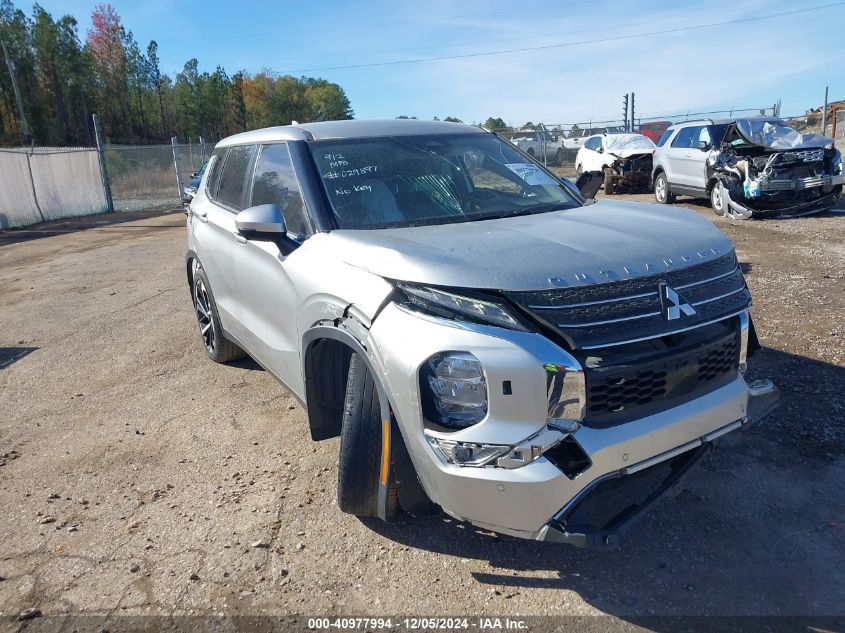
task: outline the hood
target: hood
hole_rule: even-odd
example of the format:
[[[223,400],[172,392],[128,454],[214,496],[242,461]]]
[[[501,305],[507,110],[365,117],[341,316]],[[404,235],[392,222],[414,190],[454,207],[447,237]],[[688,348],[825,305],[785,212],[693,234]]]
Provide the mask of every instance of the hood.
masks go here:
[[[782,121],[778,120],[742,119],[735,122],[732,127],[741,138],[749,144],[769,149],[778,150],[807,149],[822,148],[834,145],[834,139],[814,133],[799,133]],[[729,129],[726,134],[726,140],[730,138],[732,129]]]
[[[445,225],[357,231],[337,230],[328,234],[330,252],[336,252],[348,264],[389,279],[451,287],[505,290],[534,290],[587,285],[652,274],[664,270],[682,268],[715,258],[732,250],[732,243],[712,224],[694,211],[642,203],[601,201],[585,207],[526,216]]]
[[[651,154],[656,150],[656,145],[647,137],[642,134],[635,134],[614,134],[605,136],[605,146],[608,153],[620,158],[626,158],[637,155]]]

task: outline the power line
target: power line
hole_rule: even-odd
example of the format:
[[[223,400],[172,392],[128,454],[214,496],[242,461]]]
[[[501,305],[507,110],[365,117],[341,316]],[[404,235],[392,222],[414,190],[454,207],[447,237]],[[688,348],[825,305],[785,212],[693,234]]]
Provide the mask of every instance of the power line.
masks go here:
[[[828,4],[758,16],[754,16],[704,24],[610,37],[538,46],[472,53],[401,60],[333,66],[307,68],[279,71],[274,74],[286,74],[371,67],[387,66],[490,56],[569,47],[616,41],[635,39],[659,35],[693,31],[709,28],[764,20],[817,11],[829,8],[845,5],[845,0]]]

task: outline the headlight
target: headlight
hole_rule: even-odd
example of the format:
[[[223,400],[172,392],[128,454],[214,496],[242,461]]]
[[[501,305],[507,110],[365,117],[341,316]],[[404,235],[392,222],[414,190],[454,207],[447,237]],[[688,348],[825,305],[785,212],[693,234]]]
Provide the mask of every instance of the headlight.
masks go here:
[[[479,322],[515,330],[528,331],[527,327],[504,305],[494,301],[478,298],[425,286],[418,286],[399,282],[397,286],[403,293],[407,301],[405,305],[434,315],[453,319],[458,318]]]
[[[469,427],[481,421],[487,415],[487,387],[481,364],[474,355],[464,352],[446,352],[434,356],[428,359],[421,369],[420,379],[424,413],[426,419],[449,429],[460,429]]]

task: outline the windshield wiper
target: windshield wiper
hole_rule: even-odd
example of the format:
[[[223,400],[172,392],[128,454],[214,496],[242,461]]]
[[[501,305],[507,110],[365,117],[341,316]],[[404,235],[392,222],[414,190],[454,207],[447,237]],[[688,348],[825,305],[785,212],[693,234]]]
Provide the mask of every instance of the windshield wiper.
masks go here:
[[[513,209],[506,211],[479,216],[475,219],[495,219],[509,217],[513,217],[560,210],[570,209],[572,206],[565,203],[544,203],[542,204],[534,205]]]

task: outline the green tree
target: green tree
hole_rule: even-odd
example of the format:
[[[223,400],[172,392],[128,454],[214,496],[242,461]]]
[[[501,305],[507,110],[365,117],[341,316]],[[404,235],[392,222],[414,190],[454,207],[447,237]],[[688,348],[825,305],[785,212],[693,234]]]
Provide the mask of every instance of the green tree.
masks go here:
[[[294,120],[302,122],[353,118],[354,114],[348,97],[340,86],[321,78],[278,76],[268,69],[254,75],[240,71],[231,76],[220,65],[211,72],[202,71],[196,59],[187,60],[182,70],[171,77],[162,72],[158,44],[152,39],[144,50],[110,4],[99,4],[93,9],[84,45],[80,40],[76,18],[67,14],[57,19],[36,3],[30,18],[14,6],[13,0],[0,0],[0,32],[15,66],[26,118],[38,144],[92,144],[91,112],[99,113],[107,142],[164,139],[174,134],[183,139],[202,136],[211,141],[249,128],[287,124]],[[0,144],[21,144],[21,124],[9,73],[0,67]]]
[[[489,117],[482,126],[490,130],[497,130],[502,129],[508,127],[504,120],[498,117],[494,118],[493,117]]]

